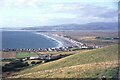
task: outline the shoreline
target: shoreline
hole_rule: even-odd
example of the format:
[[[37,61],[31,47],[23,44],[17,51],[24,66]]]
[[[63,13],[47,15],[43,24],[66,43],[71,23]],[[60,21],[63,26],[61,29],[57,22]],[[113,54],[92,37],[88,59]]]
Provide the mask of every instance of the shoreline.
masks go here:
[[[49,35],[44,33],[36,32],[34,33],[40,35],[41,35],[49,39],[53,40],[59,44],[55,47],[52,48],[55,48],[64,47],[65,46],[63,42],[56,39],[57,38],[52,37]]]
[[[58,46],[52,48],[68,47],[75,46],[80,46],[84,44],[80,42],[78,43],[80,44],[77,44],[78,42],[72,39],[67,38],[59,35],[55,33],[50,33],[44,32],[46,33],[39,32],[34,33],[37,34],[38,34],[50,39],[51,39],[57,42],[58,44]]]

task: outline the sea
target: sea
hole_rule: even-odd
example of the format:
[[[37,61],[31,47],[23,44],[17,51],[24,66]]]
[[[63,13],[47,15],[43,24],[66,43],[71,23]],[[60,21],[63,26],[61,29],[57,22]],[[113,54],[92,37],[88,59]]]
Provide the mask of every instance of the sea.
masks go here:
[[[43,48],[41,49],[49,48],[58,47],[59,43],[55,40],[51,38],[49,38],[43,35],[38,34],[37,35],[35,31],[2,31],[2,48],[5,49],[9,48],[20,49],[25,49],[23,48],[28,49],[34,49]]]

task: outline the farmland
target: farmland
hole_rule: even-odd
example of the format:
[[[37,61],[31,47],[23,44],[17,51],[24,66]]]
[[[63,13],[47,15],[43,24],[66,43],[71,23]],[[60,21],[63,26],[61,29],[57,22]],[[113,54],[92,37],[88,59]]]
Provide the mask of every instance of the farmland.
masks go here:
[[[2,56],[2,58],[16,58],[16,52],[1,52]]]
[[[38,53],[32,52],[2,52],[1,55],[2,53],[2,58],[6,58],[10,59],[11,57],[11,59],[20,58],[24,58],[34,56],[38,56],[38,54],[51,54],[55,55],[62,54],[73,54],[81,52],[90,51],[88,50],[76,50],[78,51],[65,52],[36,52]]]
[[[31,53],[27,52],[20,52],[16,53],[16,58],[24,58],[32,56],[38,56],[36,53],[32,52]]]

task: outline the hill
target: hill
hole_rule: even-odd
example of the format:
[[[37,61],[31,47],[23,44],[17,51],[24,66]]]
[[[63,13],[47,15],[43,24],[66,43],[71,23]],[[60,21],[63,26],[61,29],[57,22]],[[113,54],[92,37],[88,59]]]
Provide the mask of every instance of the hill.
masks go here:
[[[111,22],[107,23],[103,22],[94,22],[94,23],[80,24],[67,24],[57,25],[53,26],[55,25],[51,26],[40,26],[34,27],[22,28],[22,30],[35,30],[46,31],[50,31],[59,30],[57,31],[62,30],[89,30],[87,29],[92,30],[117,30],[118,29],[118,25],[117,22]]]
[[[99,77],[103,75],[104,75],[109,78],[114,77],[115,77],[118,71],[118,67],[117,63],[118,59],[118,46],[116,45],[112,45],[114,46],[105,47],[100,49],[92,50],[87,52],[83,52],[73,55],[67,57],[62,59],[50,62],[44,64],[38,65],[34,67],[26,69],[20,72],[19,72],[17,76],[13,76],[12,79],[13,77],[17,78],[21,78],[19,77],[26,78],[94,78]]]

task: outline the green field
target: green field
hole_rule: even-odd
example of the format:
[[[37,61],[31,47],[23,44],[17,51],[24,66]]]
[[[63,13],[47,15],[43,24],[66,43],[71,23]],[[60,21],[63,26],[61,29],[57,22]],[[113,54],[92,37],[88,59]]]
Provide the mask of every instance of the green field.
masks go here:
[[[32,56],[39,56],[35,53],[31,53],[25,52],[19,52],[17,53],[16,54],[16,58],[24,58]]]
[[[116,76],[117,72],[118,62],[118,46],[116,45],[112,46],[106,47],[100,49],[94,50],[89,51],[80,53],[73,55],[69,56],[65,58],[50,62],[44,64],[38,65],[34,67],[23,70],[19,72],[17,76],[13,76],[13,77],[18,78],[49,78],[91,78],[102,77],[100,76],[104,75],[109,78],[114,77],[112,76]],[[113,74],[115,75],[110,75]]]

